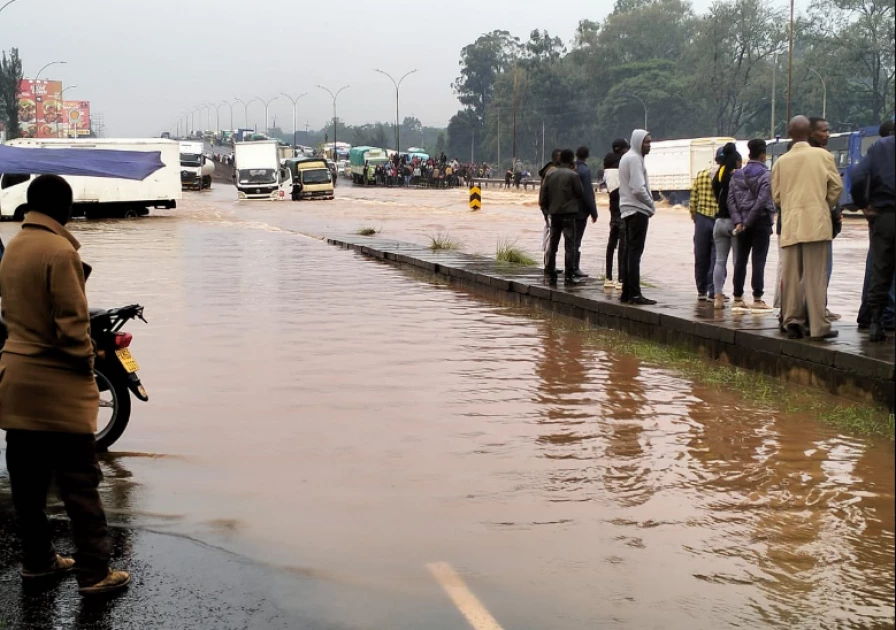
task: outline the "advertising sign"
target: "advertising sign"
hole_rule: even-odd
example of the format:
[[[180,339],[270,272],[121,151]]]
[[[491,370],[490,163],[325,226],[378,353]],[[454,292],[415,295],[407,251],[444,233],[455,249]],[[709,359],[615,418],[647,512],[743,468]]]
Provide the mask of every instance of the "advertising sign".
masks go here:
[[[64,100],[62,108],[65,122],[60,137],[84,137],[90,135],[90,106],[88,101],[74,101]]]
[[[20,86],[19,111],[20,129],[24,137],[39,137],[43,138],[58,137],[62,132],[64,121],[61,98],[62,86],[61,81],[23,79]]]

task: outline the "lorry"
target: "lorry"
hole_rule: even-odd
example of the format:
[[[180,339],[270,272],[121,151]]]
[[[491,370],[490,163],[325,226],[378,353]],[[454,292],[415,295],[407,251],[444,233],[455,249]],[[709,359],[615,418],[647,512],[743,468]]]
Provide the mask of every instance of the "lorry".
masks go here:
[[[212,176],[215,170],[215,163],[204,155],[204,143],[196,141],[180,142],[180,151],[181,183],[183,189],[200,190],[211,188]]]
[[[293,185],[291,198],[295,200],[312,199],[327,199],[332,200],[334,196],[334,184],[332,175],[325,158],[296,158],[285,161],[285,163],[291,173]]]
[[[281,164],[277,140],[262,140],[260,141],[238,142],[234,144],[234,178],[239,200],[281,200],[291,197],[293,181],[289,169]]]
[[[736,142],[732,137],[709,137],[702,138],[661,141],[652,143],[650,152],[644,159],[649,178],[650,186],[655,195],[666,199],[671,205],[688,203],[693,182],[699,172],[713,164],[717,150],[729,142]]]
[[[130,180],[115,178],[76,176],[63,176],[73,189],[72,215],[89,218],[110,217],[132,218],[148,214],[151,208],[174,209],[182,196],[180,173],[180,151],[178,142],[164,139],[94,139],[27,138],[11,140],[8,145],[24,148],[36,148],[95,149],[127,151],[158,152],[165,166],[142,180]],[[29,184],[38,175],[25,173],[3,173],[0,177],[0,216],[5,219],[22,220],[26,211],[27,191]]]
[[[384,150],[380,148],[365,146],[352,147],[349,152],[349,158],[351,165],[352,183],[365,185],[373,180],[373,169],[377,166],[386,164],[389,160],[388,156]]]

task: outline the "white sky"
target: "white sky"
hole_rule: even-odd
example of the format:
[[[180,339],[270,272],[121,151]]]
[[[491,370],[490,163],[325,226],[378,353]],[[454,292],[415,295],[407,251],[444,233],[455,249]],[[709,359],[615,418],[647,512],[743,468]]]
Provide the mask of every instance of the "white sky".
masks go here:
[[[373,71],[374,66],[398,76],[415,68],[420,70],[401,85],[401,115],[416,115],[424,124],[444,126],[459,107],[450,85],[459,74],[459,50],[485,32],[502,28],[525,40],[532,28],[546,29],[568,43],[580,18],[600,20],[612,10],[613,0],[567,0],[561,4],[544,0],[417,2],[258,0],[251,2],[232,0],[17,0],[0,14],[0,49],[20,48],[26,77],[32,77],[47,61],[64,60],[68,63],[50,68],[40,78],[63,80],[63,87],[77,85],[64,98],[91,101],[92,113],[104,113],[107,136],[157,136],[182,114],[206,101],[269,99],[285,91],[293,96],[308,92],[299,104],[299,127],[320,128],[332,114],[332,100],[316,83],[336,90],[346,84],[352,86],[339,97],[338,114],[350,125],[394,119],[394,88],[389,80]],[[292,105],[282,96],[270,106],[271,115],[286,131],[292,128]],[[256,101],[249,108],[249,124],[263,127],[263,106]],[[230,108],[221,106],[221,127],[229,128]],[[234,107],[234,125],[243,126],[243,107]],[[709,0],[697,0],[695,10],[704,10]],[[204,111],[201,125],[208,128]]]

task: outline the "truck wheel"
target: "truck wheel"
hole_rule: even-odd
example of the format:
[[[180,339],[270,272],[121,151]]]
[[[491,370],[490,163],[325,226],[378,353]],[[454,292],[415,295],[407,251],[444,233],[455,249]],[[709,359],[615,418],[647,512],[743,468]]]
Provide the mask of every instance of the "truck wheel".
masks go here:
[[[26,211],[26,206],[22,205],[14,211],[13,220],[17,222],[21,222],[24,220],[24,216]]]
[[[123,218],[128,219],[134,219],[139,217],[140,213],[138,209],[132,208],[128,208],[122,213]]]

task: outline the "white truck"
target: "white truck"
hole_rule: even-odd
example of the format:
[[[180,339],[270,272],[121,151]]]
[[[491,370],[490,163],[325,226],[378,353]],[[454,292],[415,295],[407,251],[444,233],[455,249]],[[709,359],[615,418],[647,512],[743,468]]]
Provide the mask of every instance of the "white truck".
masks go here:
[[[70,176],[63,176],[73,189],[73,216],[100,217],[122,217],[131,218],[148,214],[150,208],[174,209],[182,196],[179,163],[179,146],[176,141],[161,139],[36,139],[13,139],[8,145],[23,148],[45,148],[94,149],[151,152],[159,152],[165,166],[143,180],[129,180],[117,178]],[[36,174],[4,173],[0,176],[0,216],[5,219],[23,220],[26,211],[27,189]]]
[[[698,173],[713,164],[717,150],[729,142],[735,142],[734,138],[726,137],[712,137],[708,138],[687,139],[652,142],[650,153],[645,158],[645,163],[651,188],[654,192],[673,204],[688,202],[692,184]]]
[[[212,182],[212,175],[215,170],[215,163],[204,154],[205,142],[197,141],[180,142],[180,171],[182,188],[195,190],[210,189]]]
[[[292,177],[288,168],[281,164],[277,140],[258,140],[260,141],[238,142],[234,144],[234,177],[239,200],[283,200],[292,198]]]

